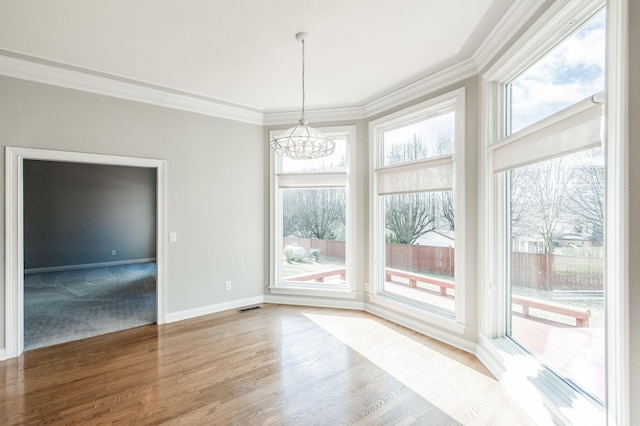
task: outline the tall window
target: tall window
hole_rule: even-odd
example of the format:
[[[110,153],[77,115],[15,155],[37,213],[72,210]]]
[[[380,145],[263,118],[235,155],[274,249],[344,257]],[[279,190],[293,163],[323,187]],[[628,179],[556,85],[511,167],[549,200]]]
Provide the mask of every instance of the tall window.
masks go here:
[[[497,241],[505,241],[505,250],[497,250],[498,265],[502,265],[505,302],[505,335],[536,359],[571,389],[597,406],[605,402],[604,270],[604,192],[605,162],[602,137],[603,106],[599,94],[604,90],[605,38],[605,14],[602,10],[578,22],[577,28],[531,64],[501,85],[505,101],[503,128],[496,131],[498,138],[490,148],[492,169],[499,183],[496,196],[497,224]]]
[[[375,284],[372,289],[373,295],[398,304],[403,304],[451,318],[455,318],[457,298],[459,294],[458,263],[457,213],[459,209],[458,178],[464,167],[459,162],[459,148],[463,143],[460,125],[463,121],[464,90],[453,93],[375,121],[371,123],[374,152],[372,159],[375,170],[373,180],[373,259]]]
[[[272,291],[295,289],[325,290],[343,292],[352,290],[351,263],[353,196],[353,188],[350,171],[353,160],[355,129],[350,127],[323,129],[324,133],[336,141],[336,149],[331,156],[310,160],[294,160],[284,157],[274,156],[272,168],[273,195],[272,199],[273,223],[273,277]]]

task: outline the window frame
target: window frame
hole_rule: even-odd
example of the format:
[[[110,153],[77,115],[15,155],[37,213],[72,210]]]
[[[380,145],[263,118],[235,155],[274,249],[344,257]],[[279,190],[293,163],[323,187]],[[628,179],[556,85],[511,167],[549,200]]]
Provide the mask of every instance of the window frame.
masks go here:
[[[559,0],[548,8],[539,18],[490,69],[482,75],[481,90],[483,119],[481,120],[484,152],[480,168],[483,183],[481,187],[481,235],[479,273],[481,277],[479,304],[481,322],[479,341],[478,356],[507,387],[519,402],[538,420],[565,423],[585,421],[606,423],[608,404],[603,407],[570,385],[507,336],[509,292],[507,286],[509,240],[507,194],[509,190],[506,171],[494,172],[493,158],[496,151],[518,137],[519,132],[527,133],[543,126],[545,121],[552,121],[564,112],[561,111],[506,136],[507,113],[506,88],[509,82],[556,45],[605,5],[605,0]],[[605,61],[608,75],[611,71],[612,60],[609,56]],[[611,17],[607,9],[607,38],[609,38]],[[532,371],[536,372],[538,381],[534,384],[530,377]],[[537,401],[531,401],[531,394],[541,395]],[[612,165],[608,157],[605,162],[608,170]],[[606,325],[606,334],[611,330],[611,325]],[[607,380],[607,388],[612,382],[610,376]],[[612,305],[607,304],[608,316]],[[609,368],[608,354],[605,369]],[[608,156],[610,148],[606,146],[605,151]],[[608,239],[616,238],[608,233]],[[605,279],[611,279],[608,271]]]
[[[316,127],[330,138],[344,138],[346,142],[345,152],[346,164],[344,171],[328,171],[308,172],[300,171],[282,172],[282,158],[270,150],[269,155],[270,163],[270,284],[268,288],[271,294],[281,295],[312,296],[351,299],[356,299],[356,279],[355,262],[356,228],[355,224],[356,206],[356,125],[343,126]],[[302,189],[344,188],[346,201],[345,212],[345,253],[346,283],[342,284],[317,283],[313,282],[288,282],[282,280],[282,262],[277,260],[282,258],[283,243],[282,220],[282,199],[280,189],[285,187],[294,187]],[[270,130],[269,135],[269,140],[281,133],[283,130]],[[285,181],[287,186],[281,186],[281,181]]]
[[[464,334],[466,327],[466,276],[465,259],[466,247],[465,216],[466,195],[465,186],[465,95],[466,91],[463,87],[369,122],[370,156],[369,166],[370,198],[369,256],[370,268],[370,280],[365,289],[367,301],[392,311],[422,322],[428,323],[458,334]],[[443,158],[452,158],[454,166],[453,188],[454,194],[454,212],[456,220],[455,233],[455,308],[454,312],[449,312],[384,291],[384,264],[385,252],[383,196],[378,194],[378,174],[395,168],[404,167],[410,168],[420,165],[438,164]],[[383,166],[383,136],[384,132],[415,123],[451,110],[455,111],[455,146],[454,153],[405,163]]]

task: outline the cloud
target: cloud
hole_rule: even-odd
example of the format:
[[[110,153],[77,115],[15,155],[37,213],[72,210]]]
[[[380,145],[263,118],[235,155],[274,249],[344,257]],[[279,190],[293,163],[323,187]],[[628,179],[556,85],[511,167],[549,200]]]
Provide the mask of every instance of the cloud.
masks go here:
[[[577,31],[554,48],[518,77],[511,83],[512,131],[516,131],[596,93],[604,90],[605,32],[604,11],[601,11]]]

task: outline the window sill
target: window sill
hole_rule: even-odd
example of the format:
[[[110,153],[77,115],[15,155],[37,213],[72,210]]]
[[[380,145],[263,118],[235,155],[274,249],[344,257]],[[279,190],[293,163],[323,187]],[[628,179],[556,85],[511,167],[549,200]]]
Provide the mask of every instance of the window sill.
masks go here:
[[[524,408],[537,424],[606,424],[606,414],[602,406],[581,392],[572,387],[509,338],[501,337],[491,339],[481,335],[477,355],[481,361],[501,383],[515,400]]]
[[[349,299],[354,299],[357,297],[357,293],[349,289],[343,288],[324,289],[296,286],[270,286],[269,290],[271,294],[280,295],[308,296]]]
[[[378,306],[389,312],[398,314],[423,324],[435,326],[441,329],[461,335],[464,335],[466,327],[465,325],[456,321],[453,312],[440,313],[432,310],[427,306],[423,308],[400,299],[384,294],[380,293],[378,294],[372,294],[368,295],[368,303],[371,306]],[[429,332],[430,336],[435,333]],[[450,340],[447,337],[446,341]]]

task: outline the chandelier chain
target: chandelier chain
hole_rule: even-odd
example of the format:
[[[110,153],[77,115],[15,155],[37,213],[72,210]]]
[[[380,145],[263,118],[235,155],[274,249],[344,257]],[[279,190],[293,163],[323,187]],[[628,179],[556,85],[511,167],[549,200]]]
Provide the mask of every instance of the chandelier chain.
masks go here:
[[[301,39],[302,47],[302,109],[301,107],[302,115],[302,121],[305,121],[305,43],[304,38]]]

